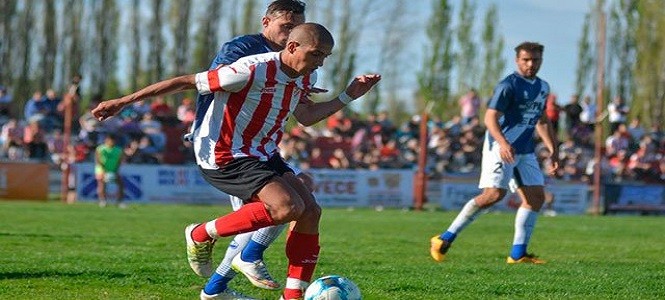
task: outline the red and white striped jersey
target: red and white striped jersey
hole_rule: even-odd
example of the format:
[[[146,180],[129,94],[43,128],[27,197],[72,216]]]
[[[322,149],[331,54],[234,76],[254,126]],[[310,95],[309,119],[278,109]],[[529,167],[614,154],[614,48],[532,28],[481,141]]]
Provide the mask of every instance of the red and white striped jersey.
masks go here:
[[[296,78],[289,78],[280,68],[279,52],[272,52],[242,58],[230,65],[213,70],[196,74],[196,85],[200,95],[214,93],[214,100],[205,113],[201,126],[194,131],[193,141],[197,164],[205,169],[217,169],[233,159],[241,157],[255,157],[264,161],[279,153],[278,145],[283,135],[285,123],[300,101],[305,100],[309,91],[316,81],[316,72]]]

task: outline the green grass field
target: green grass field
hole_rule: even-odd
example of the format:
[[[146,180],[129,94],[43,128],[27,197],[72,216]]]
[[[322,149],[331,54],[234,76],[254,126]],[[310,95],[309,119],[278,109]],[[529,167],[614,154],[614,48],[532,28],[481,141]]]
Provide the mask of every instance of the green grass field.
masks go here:
[[[513,232],[513,215],[494,213],[484,215],[462,233],[450,251],[446,263],[435,263],[428,257],[429,238],[446,227],[454,216],[455,212],[428,212],[325,209],[322,224],[320,260],[315,275],[337,274],[349,277],[359,285],[366,299],[665,299],[665,217],[611,216],[602,217],[574,216],[541,217],[529,249],[550,262],[545,265],[506,265],[505,258],[509,251]],[[195,276],[189,269],[184,254],[183,227],[192,222],[207,220],[230,210],[225,206],[136,205],[126,210],[109,207],[102,209],[91,203],[64,205],[56,202],[42,203],[0,201],[0,299],[196,299],[206,280]],[[280,238],[268,251],[266,260],[274,276],[283,282],[285,277],[284,239]],[[237,277],[231,285],[238,290],[261,299],[277,299],[280,293],[254,289],[243,277]],[[215,260],[220,261],[228,239],[218,241]]]

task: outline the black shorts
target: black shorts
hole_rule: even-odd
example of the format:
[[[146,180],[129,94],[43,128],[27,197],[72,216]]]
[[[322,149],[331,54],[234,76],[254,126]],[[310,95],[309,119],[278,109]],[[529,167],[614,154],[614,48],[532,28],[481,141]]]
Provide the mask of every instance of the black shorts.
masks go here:
[[[219,169],[213,170],[200,168],[204,179],[213,186],[223,192],[240,198],[244,200],[249,200],[275,176],[281,176],[288,172],[294,172],[282,159],[280,155],[274,155],[267,161],[261,161],[257,158],[249,157],[237,158],[226,164]]]

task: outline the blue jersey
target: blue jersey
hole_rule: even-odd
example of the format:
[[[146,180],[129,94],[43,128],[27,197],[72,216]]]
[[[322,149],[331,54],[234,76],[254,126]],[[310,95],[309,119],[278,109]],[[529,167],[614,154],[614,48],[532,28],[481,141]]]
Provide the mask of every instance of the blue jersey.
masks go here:
[[[494,90],[493,95],[488,104],[488,108],[495,109],[503,114],[499,119],[499,123],[502,133],[515,150],[515,154],[523,154],[534,153],[535,145],[533,137],[535,126],[543,114],[545,107],[546,99],[550,92],[549,84],[537,77],[534,79],[527,79],[521,76],[517,73],[513,73],[500,82]],[[490,147],[495,140],[488,132],[486,134]]]
[[[254,34],[252,35],[246,35],[237,37],[228,42],[224,43],[211,64],[210,70],[215,69],[222,65],[229,65],[241,58],[247,56],[266,53],[275,51],[269,45],[265,38],[262,34]],[[196,118],[194,124],[194,129],[199,127],[203,119],[204,115],[214,98],[214,94],[209,94],[207,95],[198,95],[196,103]]]

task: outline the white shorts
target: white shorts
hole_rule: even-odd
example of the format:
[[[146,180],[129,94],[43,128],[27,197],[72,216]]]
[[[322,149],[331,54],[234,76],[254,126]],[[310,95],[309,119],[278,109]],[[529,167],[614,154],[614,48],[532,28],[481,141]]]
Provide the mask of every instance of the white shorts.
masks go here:
[[[229,199],[232,206],[232,209],[235,211],[239,210],[244,204],[244,200],[238,197],[231,195],[229,195]],[[292,165],[293,164],[286,163],[290,169],[292,169],[294,173],[296,176],[302,173],[302,170]]]
[[[485,140],[483,150],[481,173],[479,184],[479,188],[499,188],[508,190],[510,186],[510,181],[514,178],[516,186],[544,186],[544,177],[536,157],[535,153],[523,154],[519,154],[515,155],[515,161],[512,165],[502,161],[499,152],[499,145],[495,141],[490,152],[488,140]]]

